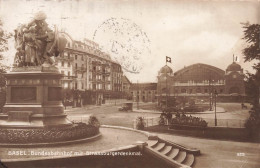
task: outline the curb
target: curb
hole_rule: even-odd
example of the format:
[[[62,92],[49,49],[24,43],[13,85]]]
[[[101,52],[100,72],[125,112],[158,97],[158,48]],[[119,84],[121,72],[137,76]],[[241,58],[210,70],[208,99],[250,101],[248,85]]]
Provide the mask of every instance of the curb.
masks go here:
[[[81,157],[90,157],[94,155],[90,155],[84,154],[83,155],[79,155],[75,156],[76,155],[70,156],[52,156],[35,158],[31,158],[13,159],[1,159],[1,162],[4,163],[15,163],[24,162],[37,161],[54,160],[65,159]],[[140,148],[137,146],[139,145],[135,143],[133,144],[120,147],[113,148],[101,151],[93,151],[93,153],[98,152],[103,153],[116,152],[120,151],[129,150],[137,148]],[[102,128],[106,128],[119,129],[131,131],[143,134],[147,136],[149,139],[149,136],[153,137],[153,134],[150,133],[145,131],[136,130],[129,128],[125,127],[121,127],[105,125],[101,125],[100,127]],[[101,134],[97,137],[101,137],[102,134]]]
[[[99,126],[102,128],[108,128],[119,129],[131,131],[143,134],[149,138],[149,137],[153,137],[158,136],[156,134],[145,131],[138,130],[131,128],[118,126],[104,125]]]
[[[0,147],[21,147],[19,148],[28,147],[49,147],[53,146],[68,145],[78,143],[84,142],[88,142],[96,140],[102,137],[102,135],[103,134],[99,133],[97,135],[90,137],[82,139],[75,140],[69,141],[60,142],[46,143],[36,143],[32,144],[34,143],[26,144],[0,144]]]

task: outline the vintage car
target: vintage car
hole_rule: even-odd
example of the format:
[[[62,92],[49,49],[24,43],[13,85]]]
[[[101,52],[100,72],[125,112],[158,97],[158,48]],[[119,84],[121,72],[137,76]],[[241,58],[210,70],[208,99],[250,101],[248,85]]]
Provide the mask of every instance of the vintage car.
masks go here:
[[[120,111],[132,111],[133,109],[133,103],[131,102],[126,102],[125,104],[124,102],[122,106],[117,109]]]

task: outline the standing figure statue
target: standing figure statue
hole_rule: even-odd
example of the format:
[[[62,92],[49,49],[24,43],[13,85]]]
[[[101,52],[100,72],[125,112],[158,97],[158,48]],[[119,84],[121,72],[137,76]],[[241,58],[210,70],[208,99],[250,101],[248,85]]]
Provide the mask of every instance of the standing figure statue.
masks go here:
[[[17,50],[15,57],[15,63],[19,66],[38,66],[44,64],[42,63],[47,63],[52,64],[53,62],[50,56],[57,56],[63,51],[65,47],[67,42],[66,38],[59,33],[56,28],[55,32],[49,28],[47,23],[45,21],[47,17],[44,12],[39,12],[35,14],[35,15],[32,21],[27,24],[20,25],[15,31],[15,47]]]

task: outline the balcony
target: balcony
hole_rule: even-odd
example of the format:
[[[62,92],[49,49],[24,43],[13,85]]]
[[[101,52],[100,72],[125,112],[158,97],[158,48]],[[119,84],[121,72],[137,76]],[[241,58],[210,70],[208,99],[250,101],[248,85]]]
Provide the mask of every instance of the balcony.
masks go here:
[[[72,79],[76,77],[72,76],[63,76],[62,80],[65,81],[65,80],[67,81],[71,81],[74,80]]]
[[[55,58],[58,60],[65,61],[73,61],[75,59],[72,57],[65,56],[61,57],[60,56]]]
[[[79,67],[75,68],[75,72],[76,71],[84,72],[87,71],[87,68],[83,67]]]

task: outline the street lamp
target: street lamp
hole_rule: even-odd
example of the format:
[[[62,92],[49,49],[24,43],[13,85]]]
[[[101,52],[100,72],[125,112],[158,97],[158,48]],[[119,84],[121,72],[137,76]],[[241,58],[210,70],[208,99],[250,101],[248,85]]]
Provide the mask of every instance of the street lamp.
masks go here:
[[[211,99],[213,99],[212,94],[213,96],[212,90],[213,92],[212,85],[214,82],[214,80],[209,80],[210,89],[209,87],[210,91],[209,89],[210,95],[210,111],[214,110],[212,108],[213,104],[213,100]]]
[[[216,104],[217,96],[218,94],[216,90],[215,90],[214,94],[215,98],[215,126],[217,126],[217,122],[216,109]]]

